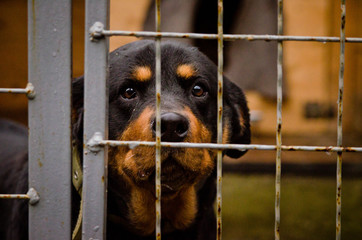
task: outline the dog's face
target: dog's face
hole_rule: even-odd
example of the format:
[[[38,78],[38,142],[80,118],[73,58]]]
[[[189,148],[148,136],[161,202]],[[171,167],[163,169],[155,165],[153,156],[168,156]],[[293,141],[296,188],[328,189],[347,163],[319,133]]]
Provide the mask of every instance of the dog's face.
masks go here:
[[[161,48],[161,86],[161,140],[169,142],[184,142],[207,143],[215,142],[216,136],[217,104],[217,67],[196,49],[168,43],[164,43]],[[109,138],[114,140],[129,141],[155,141],[155,49],[153,41],[140,41],[121,47],[110,54],[109,83]],[[188,148],[162,148],[161,153],[162,170],[161,179],[163,196],[172,195],[182,189],[194,184],[203,177],[209,174],[214,167],[215,152],[206,149]],[[132,149],[125,147],[110,149],[110,168],[116,169],[118,173],[126,178],[129,183],[144,188],[154,191],[155,158],[155,147],[139,147]],[[226,79],[224,94],[224,142],[239,143],[249,143],[249,117],[244,97],[240,90]],[[242,154],[235,151],[229,155],[238,155]]]
[[[173,142],[184,142],[209,143],[216,142],[217,98],[217,67],[205,56],[195,48],[167,42],[162,44],[161,51],[161,123],[162,141]],[[155,42],[144,40],[125,45],[112,52],[109,61],[109,138],[113,140],[130,141],[155,141]],[[195,148],[162,148],[161,152],[162,172],[161,176],[163,196],[171,195],[183,188],[192,185],[211,172],[215,164],[215,151]],[[139,147],[132,149],[126,147],[110,148],[110,155],[109,159],[110,169],[114,170],[131,184],[154,191],[155,157],[155,147]],[[228,79],[224,78],[223,143],[250,143],[249,114],[245,98],[241,90]],[[83,87],[83,81],[78,80],[73,83],[73,89],[75,114],[81,115],[82,103],[77,96],[82,95]],[[78,117],[78,121],[76,125],[75,135],[81,138],[82,133],[81,129],[82,117]],[[240,157],[244,152],[229,150],[225,153],[232,157]]]
[[[174,142],[215,143],[217,136],[217,67],[204,55],[195,48],[168,42],[161,44],[161,141]],[[155,41],[144,40],[128,44],[112,52],[109,61],[109,139],[124,141],[155,141]],[[192,148],[173,148],[161,147],[161,167],[162,217],[170,221],[173,228],[184,229],[194,221],[197,211],[197,192],[203,185],[215,166],[216,154],[215,150]],[[132,224],[132,228],[138,229],[142,235],[151,234],[154,229],[155,153],[155,147],[148,147],[140,146],[135,148],[121,147],[109,148],[109,184],[113,186],[112,191],[122,191],[121,196],[128,195],[127,212]],[[241,90],[234,84],[224,77],[223,120],[223,143],[250,143],[249,113],[245,98]],[[80,152],[82,147],[83,101],[83,77],[73,81],[73,134],[77,142]],[[239,157],[245,153],[235,150],[226,150],[225,154],[231,157]]]

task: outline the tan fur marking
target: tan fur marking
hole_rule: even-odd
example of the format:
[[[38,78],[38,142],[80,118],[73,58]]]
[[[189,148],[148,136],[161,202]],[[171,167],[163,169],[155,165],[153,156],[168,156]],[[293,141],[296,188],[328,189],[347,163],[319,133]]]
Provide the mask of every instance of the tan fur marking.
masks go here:
[[[225,144],[229,143],[230,135],[230,130],[229,121],[230,120],[226,119],[223,130],[223,134],[222,139],[223,137],[222,141],[224,145]]]
[[[190,225],[194,220],[196,216],[197,210],[196,205],[197,207],[197,200],[195,191],[194,186],[186,189],[180,192],[177,197],[173,198],[170,200],[162,201],[161,205],[162,207],[161,211],[164,217],[170,221],[173,226],[177,229],[184,229]]]
[[[133,187],[131,191],[130,209],[131,211],[129,217],[135,227],[140,231],[142,235],[149,235],[154,231],[155,227],[155,199],[153,195],[149,192],[144,190],[137,187]]]
[[[193,66],[189,64],[183,64],[178,66],[176,72],[178,76],[183,78],[187,79],[195,75],[195,70]]]
[[[182,190],[174,197],[166,200],[162,199],[161,206],[162,218],[167,220],[177,229],[185,229],[194,221],[197,211],[197,199],[194,185],[190,187]],[[155,224],[155,207],[154,209],[155,199],[151,192],[135,187],[132,188],[130,206],[131,211],[129,216],[134,226],[140,231],[142,235],[148,235],[154,232]]]
[[[152,72],[149,66],[139,66],[135,68],[132,75],[133,75],[134,78],[139,81],[149,81],[151,79],[152,73]]]
[[[245,120],[243,116],[243,112],[241,108],[239,108],[238,107],[237,112],[239,119],[239,123],[242,131],[244,131],[246,129],[245,124]]]
[[[121,175],[126,176],[122,169],[126,168],[132,171],[133,175],[137,175],[138,171],[140,170],[136,163],[135,159],[142,159],[142,167],[146,168],[150,168],[154,166],[155,152],[153,147],[138,147],[131,150],[127,147],[119,147],[113,158],[110,158],[110,165],[117,169]],[[151,128],[151,119],[154,115],[154,111],[150,108],[145,108],[138,118],[129,125],[118,139],[118,140],[123,141],[153,141],[152,133]]]
[[[199,171],[201,176],[204,174],[209,172],[214,166],[211,155],[212,152],[206,149],[190,148],[186,148],[184,151],[177,155],[183,155],[178,157],[180,163],[190,170],[195,171]],[[206,126],[201,123],[192,112],[190,108],[186,107],[182,113],[188,117],[190,126],[189,127],[189,133],[184,142],[205,143],[211,143],[211,133],[206,127]]]
[[[245,130],[245,121],[243,117],[241,116],[239,119],[240,124],[242,132],[243,131]]]

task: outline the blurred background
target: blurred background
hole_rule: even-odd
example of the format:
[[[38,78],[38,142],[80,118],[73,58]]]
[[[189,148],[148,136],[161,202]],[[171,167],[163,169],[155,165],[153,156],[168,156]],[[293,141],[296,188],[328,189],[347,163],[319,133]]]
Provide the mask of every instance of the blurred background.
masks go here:
[[[339,54],[339,43],[299,42],[284,42],[283,140],[283,145],[309,145],[324,146],[337,145],[337,113]],[[282,152],[281,234],[284,239],[332,239],[335,233],[335,187],[336,155],[319,152]],[[225,239],[273,239],[274,224],[274,187],[275,151],[250,151],[240,159],[224,159],[224,206],[223,213],[224,229],[223,234]],[[275,144],[276,114],[276,43],[260,41],[234,41],[225,43],[225,75],[245,90],[252,115],[252,142],[256,144]],[[27,0],[0,0],[0,7],[0,52],[2,59],[0,66],[0,88],[25,88],[27,81]],[[303,36],[340,36],[340,3],[334,0],[294,0],[284,2],[284,34]],[[343,127],[343,146],[362,146],[362,43],[346,43]],[[276,0],[226,0],[224,4],[224,33],[276,34]],[[216,32],[217,12],[216,1],[198,0],[162,0],[162,31],[212,33]],[[362,153],[343,153],[342,235],[343,239],[359,239],[362,234]],[[149,0],[110,0],[110,28],[114,30],[154,30],[153,2]],[[84,0],[73,0],[73,78],[83,74],[84,51]],[[1,94],[0,99],[0,117],[27,124],[27,98],[22,95]],[[362,37],[362,0],[348,0],[347,4],[346,37]],[[216,62],[216,50],[215,40],[180,40],[197,47]],[[138,39],[131,37],[111,37],[110,50]]]

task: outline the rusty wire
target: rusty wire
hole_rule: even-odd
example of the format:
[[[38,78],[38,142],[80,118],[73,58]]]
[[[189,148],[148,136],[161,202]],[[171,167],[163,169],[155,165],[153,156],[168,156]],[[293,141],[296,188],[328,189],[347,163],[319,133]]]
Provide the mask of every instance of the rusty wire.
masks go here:
[[[182,142],[178,143],[172,142],[161,142],[161,147],[182,148],[195,148],[214,149],[218,149],[223,150],[230,149],[243,151],[244,150],[276,150],[278,146],[274,145],[250,144],[227,144],[205,143],[198,143]],[[362,152],[362,147],[347,147],[325,146],[293,146],[281,145],[281,151],[306,151],[329,152]],[[93,146],[104,146],[106,145],[111,147],[126,146],[132,149],[136,147],[149,146],[154,146],[157,144],[152,141],[127,141],[105,140],[99,139],[93,142]]]
[[[30,83],[28,83],[26,87],[27,88],[0,88],[0,93],[4,93],[19,94],[26,94],[26,95],[29,99],[33,99],[35,96],[34,86]]]
[[[40,199],[38,192],[33,188],[29,188],[28,192],[25,194],[0,194],[0,199],[19,199],[28,200],[29,202],[29,204],[36,204]]]
[[[0,199],[27,199],[27,200],[31,198],[26,194],[0,194]]]
[[[289,36],[285,35],[281,36],[277,35],[262,34],[258,35],[254,34],[223,34],[223,41],[245,40],[252,41],[261,41],[259,40],[268,41],[311,41],[324,43],[331,42],[339,42],[342,40],[338,37],[316,36]],[[218,34],[187,33],[167,32],[136,31],[129,31],[109,30],[105,30],[103,29],[98,32],[93,34],[97,34],[100,36],[108,36],[106,37],[115,36],[131,36],[140,38],[143,37],[148,37],[177,38],[203,39],[207,40],[218,39]],[[350,37],[346,38],[346,42],[353,43],[362,43],[362,38]]]
[[[156,72],[155,70],[156,78],[156,138],[156,151],[155,164],[156,168],[155,181],[155,194],[156,199],[155,203],[156,217],[156,225],[155,227],[156,239],[159,240],[161,239],[161,108],[161,48],[161,38],[157,37],[155,42],[156,54]],[[156,20],[155,18],[156,26],[156,32],[161,32],[161,0],[156,0],[155,8],[156,14]]]
[[[337,125],[338,123],[337,132],[337,146],[342,147],[342,135],[343,137],[342,128],[343,101],[344,81],[344,75],[345,53],[345,23],[346,11],[345,0],[341,0],[341,23],[340,36],[341,40],[340,45],[340,58],[339,81],[338,104],[338,112]],[[336,189],[336,239],[339,240],[341,239],[341,205],[342,183],[342,152],[337,152],[337,165],[336,180],[337,184]]]
[[[275,187],[275,227],[274,231],[275,235],[275,240],[280,240],[280,202],[281,180],[281,156],[282,136],[281,132],[282,124],[282,88],[283,70],[282,66],[283,62],[283,41],[278,41],[277,50],[277,111],[277,116],[276,139],[276,164]],[[277,32],[279,36],[283,34],[283,0],[278,0],[278,13]]]
[[[218,109],[217,122],[217,143],[222,144],[223,135],[222,131],[223,121],[222,123],[223,113],[223,0],[218,0],[218,39],[217,37],[218,43],[218,75],[217,73],[218,85],[217,108]],[[217,240],[222,240],[222,151],[218,149],[217,154]]]

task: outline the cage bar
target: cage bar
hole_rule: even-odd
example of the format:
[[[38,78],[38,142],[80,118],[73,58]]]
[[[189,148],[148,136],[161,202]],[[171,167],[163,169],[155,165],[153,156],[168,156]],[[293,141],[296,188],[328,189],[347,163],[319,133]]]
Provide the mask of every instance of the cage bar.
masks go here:
[[[30,199],[30,197],[26,194],[0,194],[0,199]]]
[[[85,64],[84,87],[84,132],[83,175],[83,211],[82,234],[82,239],[105,239],[106,235],[106,210],[107,196],[106,192],[107,186],[107,148],[91,148],[88,144],[95,132],[99,132],[102,137],[108,138],[108,86],[107,82],[108,54],[108,40],[104,38],[95,38],[91,33],[92,29],[104,27],[108,28],[109,24],[109,1],[86,0],[85,47]]]
[[[223,116],[223,0],[218,0],[218,39],[217,37],[218,43],[218,73],[217,77],[218,81],[218,86],[217,107],[218,111],[217,120],[217,143],[222,145],[222,130],[223,124],[222,120]],[[220,240],[222,239],[222,151],[218,149],[217,154],[217,239]]]
[[[23,88],[0,88],[0,93],[6,93],[21,94],[25,94],[27,93],[27,89]]]
[[[29,204],[29,239],[69,239],[71,235],[71,132],[70,92],[71,88],[71,1],[67,0],[52,1],[42,0],[28,0],[28,81],[32,83],[37,92],[36,96],[29,104],[29,188],[34,188],[38,193],[41,199],[35,204]]]
[[[281,183],[281,155],[282,135],[281,131],[282,127],[282,90],[283,68],[283,41],[278,41],[277,65],[277,117],[276,140],[276,165],[275,188],[275,239],[280,240],[280,205]],[[278,13],[277,32],[279,36],[283,34],[283,0],[278,0]]]
[[[156,199],[155,203],[156,217],[156,224],[155,229],[156,239],[159,240],[161,239],[161,37],[157,37],[155,40],[155,52],[156,69],[155,73],[156,79],[156,100],[155,98],[156,104],[156,141],[155,145],[156,149],[155,156],[155,172],[156,170],[155,179],[155,189]],[[156,13],[155,15],[156,31],[159,32],[161,31],[161,0],[156,0],[155,9]]]
[[[337,146],[342,147],[342,139],[343,135],[342,126],[343,102],[344,80],[344,75],[345,53],[345,25],[346,11],[345,0],[341,0],[341,23],[340,36],[341,40],[340,45],[340,58],[339,81],[338,104],[338,114],[337,125],[338,123],[337,132]],[[337,152],[337,165],[336,180],[337,184],[336,189],[336,239],[339,240],[341,239],[341,205],[342,183],[342,152]]]
[[[28,83],[26,87],[27,88],[0,88],[0,93],[4,93],[19,94],[26,94],[29,99],[33,99],[35,96],[34,86],[30,83]]]
[[[224,41],[244,40],[253,41],[261,41],[259,40],[268,41],[308,41],[325,43],[330,42],[339,42],[341,41],[340,37],[316,36],[289,36],[285,35],[281,36],[277,35],[261,34],[224,34],[223,37]],[[120,36],[145,37],[152,37],[175,38],[205,39],[204,40],[218,39],[218,34],[187,33],[169,32],[162,32],[140,31],[132,31],[110,30],[101,30],[97,32],[97,34],[109,37],[112,36]],[[355,43],[362,43],[362,38],[354,37],[350,37],[345,39],[346,42]]]
[[[241,150],[239,151],[248,150],[276,150],[278,146],[274,145],[250,144],[226,144],[204,143],[194,143],[184,142],[180,143],[170,142],[161,142],[161,147],[186,148],[194,148],[217,149],[224,150],[228,149]],[[325,146],[293,146],[281,145],[281,151],[306,151],[329,152],[362,152],[362,147],[347,147]],[[112,147],[123,146],[127,146],[131,148],[146,146],[156,146],[155,142],[149,141],[125,141],[105,140],[99,139],[99,141],[93,142],[94,146],[102,146],[106,145]]]

